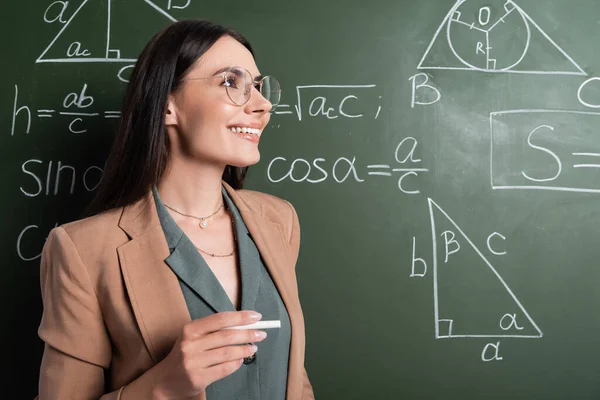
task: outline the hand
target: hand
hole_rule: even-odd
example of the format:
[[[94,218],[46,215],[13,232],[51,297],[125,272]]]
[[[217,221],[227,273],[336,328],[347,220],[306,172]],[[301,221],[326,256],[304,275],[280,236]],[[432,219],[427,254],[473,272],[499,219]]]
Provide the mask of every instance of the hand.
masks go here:
[[[156,383],[153,391],[157,398],[168,399],[192,397],[204,391],[208,385],[231,374],[241,367],[244,358],[253,355],[257,350],[256,346],[247,343],[260,342],[266,338],[266,332],[258,330],[222,330],[223,328],[254,323],[261,319],[262,315],[253,311],[237,311],[233,312],[223,312],[192,321],[184,326],[181,334],[170,353],[158,364],[152,369],[157,369],[153,374]]]

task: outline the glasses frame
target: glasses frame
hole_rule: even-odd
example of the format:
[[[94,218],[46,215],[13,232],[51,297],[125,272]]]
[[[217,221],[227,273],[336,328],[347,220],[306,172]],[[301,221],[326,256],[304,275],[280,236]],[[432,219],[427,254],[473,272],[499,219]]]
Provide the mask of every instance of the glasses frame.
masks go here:
[[[275,77],[268,75],[264,76],[260,75],[253,79],[250,71],[245,68],[238,66],[233,66],[229,67],[220,74],[209,77],[205,77],[183,78],[182,81],[190,81],[211,79],[220,78],[226,80],[228,72],[234,69],[238,69],[246,72],[252,79],[252,88],[256,88],[255,84],[259,86],[257,90],[258,90],[260,94],[264,96],[262,93],[262,86],[265,79],[270,78],[274,79],[278,84],[279,82]],[[252,90],[250,90],[250,94],[244,102],[240,104],[233,99],[229,92],[229,86],[225,86],[226,88],[226,92],[230,100],[235,104],[239,106],[242,106],[246,104],[250,101],[252,94]],[[274,105],[270,100],[266,99],[271,103],[273,110],[277,107],[281,98],[281,89],[279,89],[279,101]]]

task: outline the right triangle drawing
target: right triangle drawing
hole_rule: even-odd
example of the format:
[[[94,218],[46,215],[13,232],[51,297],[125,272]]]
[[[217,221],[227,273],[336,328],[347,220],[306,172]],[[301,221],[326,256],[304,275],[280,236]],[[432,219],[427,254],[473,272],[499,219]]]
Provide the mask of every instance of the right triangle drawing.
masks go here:
[[[522,304],[490,262],[445,211],[431,199],[428,199],[433,247],[433,269],[435,332],[436,339],[449,338],[540,338],[544,335]]]
[[[159,28],[177,20],[151,0],[130,0],[126,1],[108,0],[83,0],[37,59],[35,63],[47,63],[84,62],[135,63],[137,55],[146,42]]]
[[[417,67],[422,70],[457,70],[502,73],[572,75],[587,76],[586,72],[521,8],[513,0],[457,0],[436,31]]]

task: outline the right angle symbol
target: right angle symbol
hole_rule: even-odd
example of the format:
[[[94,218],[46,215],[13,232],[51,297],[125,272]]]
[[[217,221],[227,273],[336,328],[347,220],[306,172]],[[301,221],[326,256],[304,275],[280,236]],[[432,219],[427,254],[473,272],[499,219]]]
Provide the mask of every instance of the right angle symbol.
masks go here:
[[[584,70],[521,8],[512,0],[491,1],[496,7],[489,6],[490,0],[458,0],[437,29],[417,68],[423,70],[457,70],[533,74],[578,75],[587,76]]]

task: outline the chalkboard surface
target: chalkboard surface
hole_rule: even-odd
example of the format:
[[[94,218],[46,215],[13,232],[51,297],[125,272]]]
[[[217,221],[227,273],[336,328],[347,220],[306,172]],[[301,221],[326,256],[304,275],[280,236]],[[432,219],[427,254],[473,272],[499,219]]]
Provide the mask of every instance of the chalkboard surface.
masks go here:
[[[600,399],[600,267],[600,109],[600,57],[598,53],[600,2],[593,0],[555,0],[301,1],[97,0],[53,1],[3,3],[2,19],[3,61],[0,66],[0,157],[3,184],[1,237],[4,259],[0,270],[3,356],[2,387],[18,389],[18,398],[34,397],[43,346],[36,333],[42,311],[39,286],[39,255],[50,228],[78,218],[99,183],[129,72],[143,46],[154,32],[177,19],[203,18],[234,27],[247,36],[255,48],[260,72],[276,75],[282,83],[282,105],[274,111],[261,145],[262,161],[250,170],[247,187],[284,197],[295,205],[302,225],[302,242],[297,274],[307,333],[306,366],[318,399]]]

